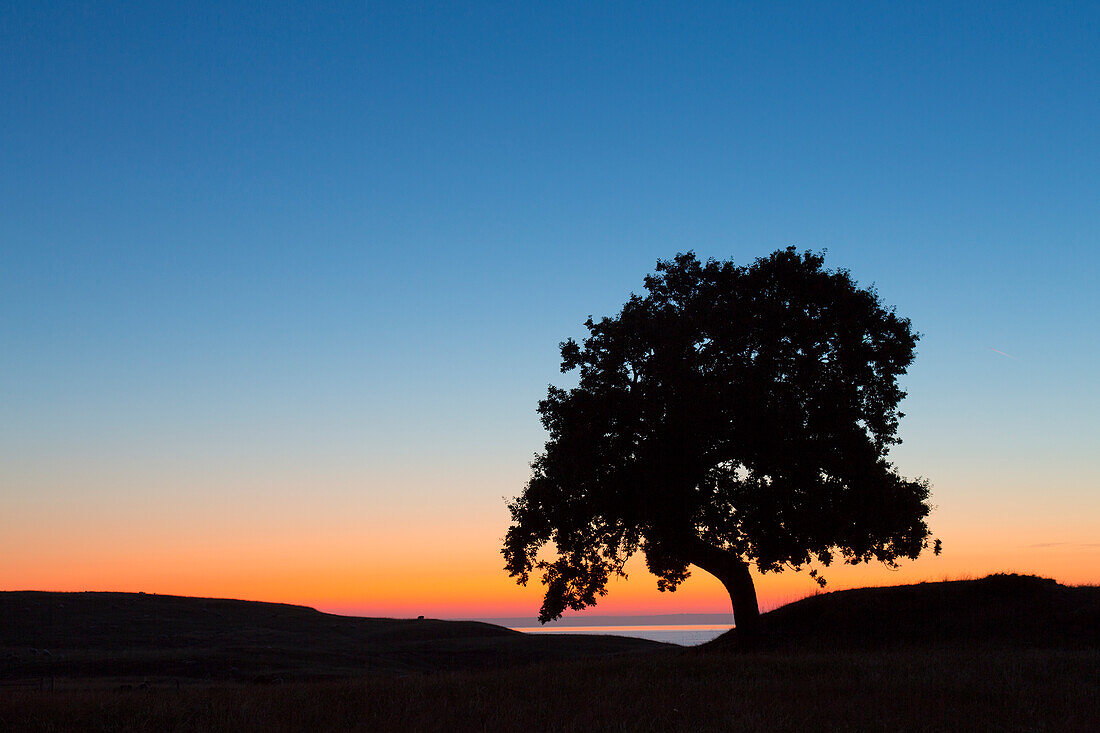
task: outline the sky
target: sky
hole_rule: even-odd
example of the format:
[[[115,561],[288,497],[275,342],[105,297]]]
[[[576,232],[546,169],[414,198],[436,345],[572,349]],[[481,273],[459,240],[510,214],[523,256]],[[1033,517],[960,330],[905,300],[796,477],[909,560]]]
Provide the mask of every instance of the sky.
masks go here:
[[[338,613],[451,617],[535,616],[542,590],[515,586],[498,551],[509,520],[505,499],[520,494],[545,437],[534,409],[549,384],[563,385],[557,343],[583,334],[586,317],[614,315],[658,261],[684,251],[745,264],[786,245],[825,253],[827,267],[848,269],[922,333],[893,459],[901,473],[933,484],[931,527],[945,549],[892,571],[876,565],[829,569],[830,589],[1028,571],[1071,583],[1100,583],[1100,289],[1100,5],[1093,3],[532,3],[16,2],[0,5],[0,560],[0,589],[139,591],[302,603]],[[719,583],[699,571],[675,594],[663,593],[638,562],[594,609],[595,614],[724,612],[730,604]],[[755,576],[763,608],[814,592],[806,573]]]

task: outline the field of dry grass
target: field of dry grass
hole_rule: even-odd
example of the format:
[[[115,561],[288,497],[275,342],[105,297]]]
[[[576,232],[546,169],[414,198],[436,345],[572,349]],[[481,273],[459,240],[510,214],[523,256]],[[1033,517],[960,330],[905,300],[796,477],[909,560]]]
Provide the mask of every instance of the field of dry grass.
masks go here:
[[[229,601],[106,594],[0,594],[0,731],[316,731],[339,730],[390,731],[955,730],[1100,731],[1100,588],[1069,588],[1041,578],[1001,575],[978,580],[846,591],[809,598],[765,615],[765,640],[746,647],[733,632],[702,647],[688,649],[618,637],[524,635],[486,624],[336,617],[299,607]]]
[[[168,731],[303,731],[307,730],[424,731],[484,730],[488,731],[841,730],[968,730],[1095,731],[1100,723],[1100,653],[1094,650],[986,650],[974,648],[841,653],[782,652],[743,654],[681,650],[581,661],[551,662],[509,669],[372,677],[355,680],[120,690],[0,691],[0,729],[14,731],[125,730]]]

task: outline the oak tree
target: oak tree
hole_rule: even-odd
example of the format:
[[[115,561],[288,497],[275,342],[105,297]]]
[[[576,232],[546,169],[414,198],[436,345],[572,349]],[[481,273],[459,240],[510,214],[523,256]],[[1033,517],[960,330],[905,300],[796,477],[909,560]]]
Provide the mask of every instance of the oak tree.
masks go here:
[[[522,494],[509,503],[512,520],[502,548],[508,572],[524,585],[537,570],[546,588],[540,622],[593,605],[635,552],[642,553],[661,590],[674,590],[695,566],[717,577],[729,593],[737,627],[751,636],[759,626],[759,611],[750,565],[762,573],[805,568],[824,585],[819,569],[839,559],[852,564],[875,560],[895,567],[901,558],[916,558],[928,544],[929,483],[901,477],[887,457],[901,418],[898,379],[912,362],[918,337],[907,320],[884,306],[874,289],[860,288],[846,270],[825,270],[823,256],[791,247],[742,267],[728,261],[699,261],[691,252],[660,263],[644,281],[645,295],[632,294],[617,316],[586,320],[587,338],[561,343],[562,373],[578,372],[575,388],[551,387],[537,409],[550,438],[532,463],[532,474]],[[550,543],[555,551],[547,559],[539,551]]]

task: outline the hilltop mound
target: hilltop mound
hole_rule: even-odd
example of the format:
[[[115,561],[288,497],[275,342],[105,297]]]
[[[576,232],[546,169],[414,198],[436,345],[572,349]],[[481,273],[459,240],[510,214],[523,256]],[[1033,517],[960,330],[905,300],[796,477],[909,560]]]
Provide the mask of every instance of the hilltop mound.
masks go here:
[[[0,592],[0,679],[43,677],[132,679],[149,677],[200,680],[228,679],[261,680],[500,667],[552,659],[563,659],[641,651],[663,647],[656,642],[607,636],[527,635],[487,623],[350,617],[323,613],[308,607],[272,603],[125,593],[60,593],[28,592]]]
[[[838,647],[875,647],[979,643],[1017,646],[1100,647],[1100,587],[1068,587],[1049,579],[1029,575],[997,574],[976,580],[929,582],[911,585],[846,590],[814,595],[762,615],[763,640],[767,646]],[[739,645],[736,629],[710,643],[709,649]]]

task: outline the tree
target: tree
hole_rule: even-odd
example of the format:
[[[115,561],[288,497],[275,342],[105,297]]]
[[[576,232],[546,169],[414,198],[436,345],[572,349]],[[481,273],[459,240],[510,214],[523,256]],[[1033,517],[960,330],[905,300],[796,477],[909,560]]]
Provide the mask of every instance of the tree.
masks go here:
[[[759,628],[759,611],[750,563],[763,573],[804,568],[824,586],[819,569],[839,557],[851,565],[875,559],[895,568],[900,558],[916,558],[928,544],[929,483],[901,477],[886,457],[896,438],[902,392],[896,381],[913,361],[917,339],[908,320],[885,308],[874,289],[860,289],[846,270],[823,270],[824,257],[790,247],[745,266],[712,260],[702,263],[691,252],[657,264],[656,273],[645,278],[645,297],[632,294],[617,317],[585,322],[588,334],[581,344],[569,338],[561,344],[562,372],[580,371],[576,388],[551,387],[537,408],[550,439],[532,463],[532,474],[522,494],[509,503],[512,520],[502,547],[508,573],[524,585],[534,570],[541,571],[546,594],[538,617],[542,623],[595,604],[613,574],[623,575],[627,558],[641,551],[661,590],[675,590],[694,565],[718,578],[729,593],[737,627],[750,638]],[[556,558],[540,559],[540,550],[552,541]]]

